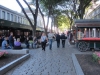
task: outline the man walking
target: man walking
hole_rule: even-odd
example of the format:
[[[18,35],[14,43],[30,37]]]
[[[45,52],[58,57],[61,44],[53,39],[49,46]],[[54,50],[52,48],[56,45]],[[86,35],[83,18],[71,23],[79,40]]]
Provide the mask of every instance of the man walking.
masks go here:
[[[64,33],[63,32],[61,36],[62,44],[63,49],[65,47],[65,43],[66,37]]]
[[[55,37],[53,33],[52,32],[51,30],[50,33],[48,33],[49,45],[49,49],[52,50],[52,42],[54,37]]]
[[[57,47],[58,49],[60,46],[60,38],[61,38],[59,34],[60,33],[56,34],[56,35]]]

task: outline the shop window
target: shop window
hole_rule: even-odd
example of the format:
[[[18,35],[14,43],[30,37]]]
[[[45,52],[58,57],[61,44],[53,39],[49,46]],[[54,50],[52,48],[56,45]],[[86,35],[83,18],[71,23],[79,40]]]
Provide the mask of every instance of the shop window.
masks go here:
[[[11,21],[13,21],[13,14],[11,14]]]
[[[2,11],[2,19],[5,19],[5,11]]]
[[[7,13],[7,20],[10,20],[10,13]]]
[[[21,24],[22,19],[20,16],[20,21],[19,21]]]
[[[1,17],[1,9],[0,11],[0,19]]]
[[[20,23],[20,17],[18,17],[18,23]]]
[[[15,14],[15,22],[17,22],[17,16]]]

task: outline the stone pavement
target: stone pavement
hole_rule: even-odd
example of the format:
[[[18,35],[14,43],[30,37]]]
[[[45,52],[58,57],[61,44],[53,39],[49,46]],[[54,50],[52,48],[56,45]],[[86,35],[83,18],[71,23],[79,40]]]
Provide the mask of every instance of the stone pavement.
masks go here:
[[[41,48],[35,49],[31,49],[30,51],[31,57],[27,60],[22,63],[11,70],[7,73],[4,75],[76,75],[74,66],[72,60],[71,56],[73,52],[74,53],[82,53],[80,52],[73,46],[68,44],[67,40],[66,42],[66,47],[64,48],[63,49],[61,44],[59,49],[58,47],[57,49],[56,44],[56,42],[53,42],[53,46],[52,50],[49,50],[48,46],[47,48],[46,46],[46,51],[42,51],[42,49]]]

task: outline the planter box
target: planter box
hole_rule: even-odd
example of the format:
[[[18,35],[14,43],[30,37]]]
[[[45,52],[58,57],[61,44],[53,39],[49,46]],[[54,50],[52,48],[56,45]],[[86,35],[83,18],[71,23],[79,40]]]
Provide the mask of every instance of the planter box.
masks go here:
[[[10,54],[25,54],[29,53],[29,49],[23,49],[19,50],[15,49],[17,50],[10,49],[6,49],[8,50],[4,50],[6,51]],[[4,51],[2,50],[0,50],[0,51]]]
[[[77,58],[76,58],[75,54],[72,54],[72,58],[73,62],[76,72],[77,75],[84,75],[84,74],[79,63],[78,62]]]
[[[30,54],[26,54],[21,57],[17,59],[12,62],[11,62],[8,64],[0,68],[0,75],[2,75],[17,65],[30,57]]]

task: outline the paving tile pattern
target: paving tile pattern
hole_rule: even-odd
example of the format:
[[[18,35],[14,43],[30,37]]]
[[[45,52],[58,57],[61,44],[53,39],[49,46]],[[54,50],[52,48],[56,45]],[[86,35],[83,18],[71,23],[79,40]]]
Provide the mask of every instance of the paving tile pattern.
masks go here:
[[[53,42],[53,46],[52,50],[49,50],[49,47],[46,47],[46,51],[44,51],[40,48],[36,49],[30,49],[30,51],[31,57],[27,60],[23,62],[19,65],[14,68],[5,74],[6,75],[76,75],[75,69],[73,64],[72,59],[71,57],[72,53],[81,53],[73,46],[68,44],[68,41],[66,41],[66,45],[65,48],[62,48],[61,44],[59,49],[58,47],[57,49],[56,44],[56,42]]]

